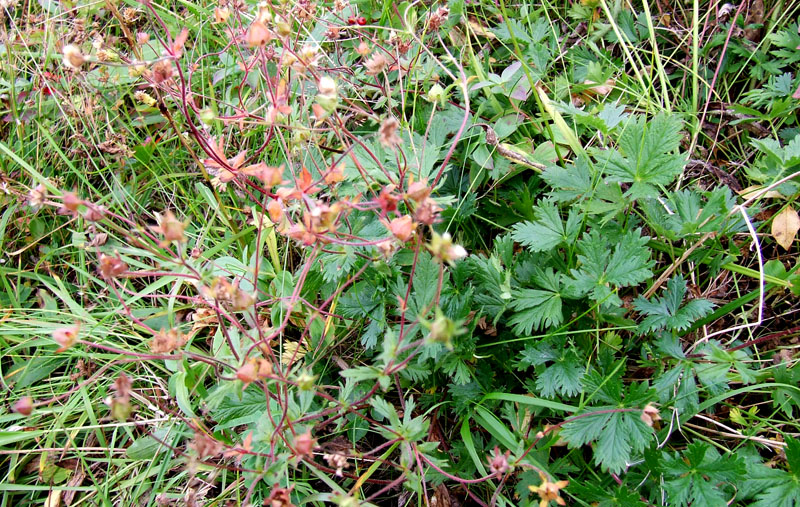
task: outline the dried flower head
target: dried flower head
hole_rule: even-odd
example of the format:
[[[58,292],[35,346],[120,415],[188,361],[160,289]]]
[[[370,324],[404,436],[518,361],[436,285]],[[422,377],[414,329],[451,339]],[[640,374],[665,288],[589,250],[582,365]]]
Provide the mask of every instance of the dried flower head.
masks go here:
[[[157,103],[156,99],[151,96],[145,92],[140,90],[134,93],[134,98],[136,101],[146,105],[150,107],[154,107]]]
[[[364,41],[361,41],[356,49],[356,51],[360,56],[365,57],[369,54],[370,48],[368,44]]]
[[[381,255],[387,260],[391,258],[397,248],[396,242],[390,240],[386,240],[378,243],[376,246]]]
[[[222,450],[221,444],[215,439],[201,432],[196,432],[193,440],[187,444],[188,449],[195,451],[198,459],[202,460],[208,457],[213,457],[219,454]]]
[[[101,253],[99,271],[104,278],[112,279],[117,277],[128,271],[128,265],[118,256],[111,256]]]
[[[439,220],[439,215],[442,209],[432,198],[427,197],[415,208],[414,213],[416,219],[420,224],[431,225]]]
[[[88,203],[84,202],[87,207],[83,215],[84,219],[91,222],[97,222],[105,217],[106,209],[102,206]]]
[[[364,65],[366,69],[366,74],[369,75],[374,76],[382,73],[387,66],[388,62],[387,58],[381,52],[375,51],[369,59],[364,62]]]
[[[56,352],[62,352],[70,348],[77,341],[80,328],[79,324],[67,327],[58,328],[52,332],[52,338],[59,346]]]
[[[268,497],[264,500],[263,505],[270,507],[294,507],[291,501],[291,492],[294,486],[287,488],[280,487],[278,484],[274,484],[271,489]]]
[[[169,354],[185,345],[189,337],[175,329],[171,329],[168,331],[162,328],[161,330],[154,335],[149,344],[151,351],[156,354]]]
[[[214,12],[214,23],[217,24],[225,23],[230,16],[231,12],[227,5],[222,7],[215,7]]]
[[[171,61],[167,59],[163,59],[158,61],[153,65],[151,70],[152,74],[152,79],[156,84],[160,84],[165,82],[172,78],[174,69]]]
[[[333,166],[332,166],[325,172],[324,177],[324,181],[329,185],[334,185],[344,180],[344,164],[338,164]]]
[[[431,12],[428,17],[427,28],[430,31],[436,31],[440,29],[442,25],[446,22],[449,16],[449,8],[446,6],[442,6],[436,10]]]
[[[28,199],[28,204],[35,209],[38,209],[44,202],[48,196],[48,192],[46,186],[43,184],[39,184],[29,192]]]
[[[62,62],[65,67],[73,71],[79,71],[87,60],[78,46],[73,44],[68,44],[62,48]]]
[[[335,475],[339,477],[343,477],[343,469],[349,468],[349,464],[347,458],[344,454],[336,453],[327,453],[323,455],[323,459],[327,462],[330,467],[335,469]]]
[[[393,117],[389,117],[382,122],[378,132],[378,136],[380,143],[384,146],[393,148],[402,142],[401,138],[397,134],[400,124],[397,119]]]
[[[336,98],[337,94],[337,86],[335,80],[330,77],[326,75],[321,77],[318,83],[318,89],[319,95],[328,98]]]

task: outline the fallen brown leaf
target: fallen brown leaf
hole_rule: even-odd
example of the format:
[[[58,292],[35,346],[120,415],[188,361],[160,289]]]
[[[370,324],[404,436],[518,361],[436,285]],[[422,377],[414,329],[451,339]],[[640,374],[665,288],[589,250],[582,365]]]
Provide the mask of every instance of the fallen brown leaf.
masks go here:
[[[789,250],[800,228],[800,218],[795,210],[790,205],[783,209],[783,210],[773,217],[771,233],[776,242],[786,250]]]

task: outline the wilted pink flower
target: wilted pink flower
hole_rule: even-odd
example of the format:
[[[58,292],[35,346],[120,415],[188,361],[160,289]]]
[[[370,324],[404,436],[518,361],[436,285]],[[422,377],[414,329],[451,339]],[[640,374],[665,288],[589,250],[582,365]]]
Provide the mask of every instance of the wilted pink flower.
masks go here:
[[[393,219],[389,224],[388,229],[400,240],[407,243],[413,236],[417,226],[410,215],[405,215],[401,217]]]
[[[52,333],[52,338],[60,346],[57,352],[63,352],[72,346],[76,341],[78,337],[80,327],[77,325],[55,329]]]
[[[307,458],[311,457],[313,450],[316,446],[316,440],[312,436],[310,430],[309,430],[304,433],[295,436],[294,443],[296,457]]]
[[[501,453],[498,446],[495,446],[493,456],[489,460],[489,468],[492,473],[499,478],[507,472],[509,468],[508,459],[511,450],[507,450],[505,453]]]

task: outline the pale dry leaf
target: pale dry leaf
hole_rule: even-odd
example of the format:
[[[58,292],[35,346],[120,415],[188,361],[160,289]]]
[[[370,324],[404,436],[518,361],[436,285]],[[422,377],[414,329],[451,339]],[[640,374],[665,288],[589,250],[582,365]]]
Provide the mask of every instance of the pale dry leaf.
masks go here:
[[[790,206],[788,206],[779,213],[773,217],[771,233],[776,242],[786,250],[789,250],[800,228],[800,217],[797,212]]]
[[[736,192],[741,196],[746,199],[748,199],[759,196],[768,198],[785,199],[785,197],[779,192],[775,190],[769,190],[761,195],[761,193],[763,190],[764,186],[760,185],[753,185]]]
[[[468,24],[471,30],[477,35],[491,40],[495,40],[497,38],[495,34],[490,31],[478,22],[474,20],[469,20]]]

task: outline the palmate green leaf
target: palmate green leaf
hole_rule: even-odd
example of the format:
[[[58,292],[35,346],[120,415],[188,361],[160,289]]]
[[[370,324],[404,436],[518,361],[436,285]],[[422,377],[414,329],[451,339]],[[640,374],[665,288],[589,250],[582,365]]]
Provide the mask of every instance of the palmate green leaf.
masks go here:
[[[595,229],[584,235],[578,244],[580,266],[572,271],[572,279],[566,284],[572,294],[578,297],[585,294],[595,301],[610,305],[620,306],[622,302],[612,289],[639,284],[652,276],[651,268],[655,263],[650,258],[650,251],[646,246],[649,238],[640,234],[640,229],[627,231],[613,248],[607,238],[601,231]]]
[[[641,420],[640,412],[606,412],[618,407],[608,406],[594,407],[582,417],[576,418],[564,424],[559,434],[567,443],[570,448],[575,448],[595,442],[594,453],[594,462],[607,472],[618,473],[624,471],[633,460],[633,455],[640,453],[648,446],[652,436],[652,429]]]
[[[630,119],[623,129],[618,142],[618,149],[611,149],[598,156],[609,181],[632,184],[625,195],[631,199],[658,196],[657,186],[670,184],[682,171],[685,164],[685,156],[671,153],[680,147],[682,121],[676,116],[660,114],[648,121],[643,115]]]
[[[510,307],[517,312],[508,321],[514,328],[514,332],[519,335],[527,335],[534,329],[548,328],[558,326],[563,320],[560,276],[551,268],[544,270],[537,267],[533,271],[532,279],[541,289],[515,289]]]
[[[663,468],[666,479],[664,485],[670,504],[677,506],[700,505],[712,507],[725,507],[734,489],[726,485],[739,484],[745,473],[745,465],[743,459],[735,455],[728,454],[720,456],[718,452],[705,442],[695,442],[688,445],[686,450],[681,454],[676,453],[669,455],[665,453]]]
[[[648,300],[640,296],[633,303],[634,308],[647,317],[639,325],[639,331],[646,333],[662,329],[677,330],[687,329],[693,322],[711,312],[713,305],[710,301],[703,299],[694,299],[681,306],[683,300],[686,293],[686,282],[682,276],[676,276],[669,281],[662,297],[658,297]]]
[[[549,251],[563,243],[570,243],[576,240],[579,231],[583,215],[575,208],[570,209],[566,223],[562,221],[558,208],[554,203],[547,201],[542,201],[534,209],[536,220],[523,222],[514,225],[512,235],[513,239],[534,252]]]
[[[769,468],[758,459],[747,461],[747,478],[741,486],[741,496],[745,498],[755,498],[756,500],[752,505],[760,507],[792,507],[800,505],[800,440],[787,435],[785,453],[789,471],[776,468]]]
[[[229,393],[215,409],[211,412],[211,416],[218,424],[219,429],[230,428],[255,422],[262,417],[267,407],[267,399],[263,391],[253,386],[252,386],[241,392],[233,393]],[[271,404],[271,409],[278,410],[277,404],[273,401]]]
[[[529,335],[533,329],[547,328],[559,325],[563,319],[561,298],[559,293],[543,290],[527,289],[513,291],[513,300],[511,306],[516,312],[509,320],[509,324],[513,325],[514,331],[517,335]]]
[[[541,175],[541,178],[553,189],[548,192],[548,196],[554,199],[558,202],[565,202],[578,199],[582,199],[592,193],[592,182],[593,178],[592,169],[589,160],[585,157],[579,157],[573,166],[563,167],[551,165],[546,168]]]
[[[789,25],[783,30],[772,33],[767,36],[773,44],[779,48],[772,51],[771,54],[781,59],[785,62],[784,66],[800,61],[800,52],[797,51],[797,47],[800,46],[800,33],[798,30],[798,23],[794,23]]]
[[[500,317],[504,312],[512,299],[510,275],[504,268],[499,258],[494,254],[488,258],[481,255],[470,256],[466,261],[469,265],[477,283],[474,300],[484,313],[496,324]]]
[[[555,340],[547,340],[534,344],[527,345],[520,355],[520,360],[515,364],[520,371],[532,366],[538,366],[548,363],[552,363],[536,376],[535,385],[537,390],[543,397],[552,398],[556,395],[573,396],[582,391],[582,382],[586,369],[584,362],[575,352],[575,348],[566,346],[566,339],[557,339]]]

